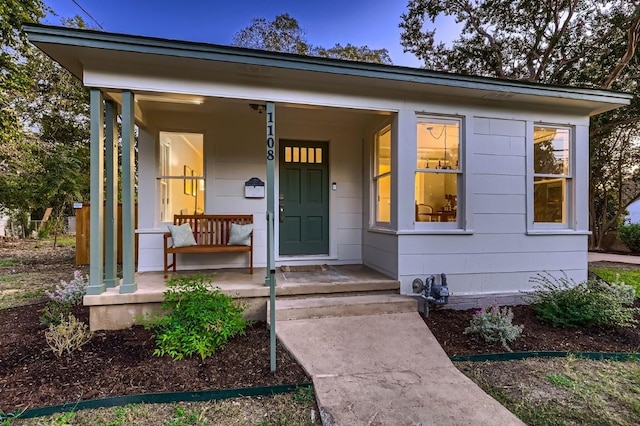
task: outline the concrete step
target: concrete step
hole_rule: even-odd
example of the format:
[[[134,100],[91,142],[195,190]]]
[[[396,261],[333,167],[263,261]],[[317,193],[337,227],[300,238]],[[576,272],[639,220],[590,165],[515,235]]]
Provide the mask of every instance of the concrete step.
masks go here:
[[[410,312],[417,312],[417,299],[396,294],[379,294],[377,295],[370,295],[292,299],[276,300],[276,320],[280,321],[304,319],[330,317],[340,317]],[[269,303],[267,300],[267,321],[270,322],[270,310]]]

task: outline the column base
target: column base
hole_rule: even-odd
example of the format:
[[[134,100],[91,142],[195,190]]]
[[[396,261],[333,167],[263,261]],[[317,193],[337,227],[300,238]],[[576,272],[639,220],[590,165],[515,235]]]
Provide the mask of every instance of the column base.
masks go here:
[[[124,294],[133,293],[137,291],[137,283],[133,282],[134,283],[126,284],[122,283],[120,286],[119,292],[120,294]]]
[[[104,283],[103,283],[99,285],[91,285],[87,286],[86,290],[86,294],[89,295],[99,295],[103,293],[104,293],[106,288]]]

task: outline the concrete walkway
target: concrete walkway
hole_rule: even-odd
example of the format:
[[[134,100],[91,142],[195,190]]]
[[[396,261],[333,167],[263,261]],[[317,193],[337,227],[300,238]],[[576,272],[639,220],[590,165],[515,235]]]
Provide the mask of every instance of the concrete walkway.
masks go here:
[[[636,264],[640,264],[640,256],[632,255],[624,255],[607,253],[589,252],[588,255],[588,262],[604,261],[621,263]]]
[[[297,359],[312,377],[317,399],[324,425],[354,426],[359,425],[494,425],[524,425],[521,421],[456,369],[417,312],[405,313],[304,319],[276,322],[277,337]]]

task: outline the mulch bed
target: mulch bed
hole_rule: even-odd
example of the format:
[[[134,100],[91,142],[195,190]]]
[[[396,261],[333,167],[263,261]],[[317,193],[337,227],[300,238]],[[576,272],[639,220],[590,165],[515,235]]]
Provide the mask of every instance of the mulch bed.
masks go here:
[[[154,342],[151,332],[138,327],[126,330],[96,332],[91,341],[71,357],[57,358],[48,347],[44,338],[45,327],[38,322],[43,304],[0,310],[0,409],[6,412],[73,401],[137,393],[222,389],[308,382],[309,378],[293,358],[278,344],[277,353],[277,372],[270,373],[270,360],[269,333],[264,323],[258,323],[248,329],[246,335],[233,340],[222,350],[205,360],[194,358],[178,361],[153,356]],[[514,324],[524,324],[523,334],[510,345],[514,351],[540,351],[544,350],[573,351],[640,352],[640,333],[637,328],[623,329],[588,329],[554,328],[539,322],[529,306],[515,306],[514,311]],[[475,311],[433,310],[425,321],[449,356],[498,352],[505,352],[499,344],[489,345],[474,337],[462,334]],[[88,310],[80,306],[76,311],[78,318],[88,323]]]
[[[70,357],[57,358],[49,348],[44,337],[45,327],[38,321],[43,304],[0,310],[0,410],[5,412],[82,400],[130,394],[144,393],[222,389],[303,383],[311,380],[297,362],[279,344],[277,348],[277,368],[275,373],[270,372],[270,349],[269,332],[264,323],[258,323],[248,328],[246,335],[234,339],[222,350],[202,361],[199,357],[177,361],[170,358],[153,356],[154,344],[152,333],[139,326],[126,330],[95,332],[91,341]],[[88,309],[80,307],[75,312],[78,318],[88,323]]]
[[[514,316],[513,325],[524,325],[522,333],[515,341],[508,344],[513,351],[555,351],[578,352],[640,352],[640,331],[639,327],[627,328],[567,328],[559,327],[555,328],[543,323],[536,318],[535,313],[528,305],[513,307]],[[456,311],[448,309],[442,309],[431,312],[425,322],[449,356],[505,352],[501,344],[488,344],[476,337],[463,334],[464,329],[469,326],[470,321],[476,310]],[[640,303],[637,299],[635,307],[640,307]],[[640,319],[640,315],[635,318]]]

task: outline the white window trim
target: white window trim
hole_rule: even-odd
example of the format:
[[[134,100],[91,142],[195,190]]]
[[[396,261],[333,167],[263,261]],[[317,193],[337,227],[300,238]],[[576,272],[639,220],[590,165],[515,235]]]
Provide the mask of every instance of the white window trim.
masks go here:
[[[457,222],[416,222],[413,217],[414,229],[411,233],[432,234],[456,234],[467,235],[473,233],[471,217],[473,208],[469,205],[471,199],[470,192],[470,186],[468,177],[471,172],[470,164],[471,152],[470,143],[473,133],[472,124],[473,118],[472,116],[432,114],[423,112],[416,112],[415,128],[420,122],[445,123],[458,122],[460,135],[459,146],[459,170],[437,169],[417,169],[417,135],[412,145],[413,155],[412,163],[413,167],[412,180],[415,184],[415,177],[418,172],[437,173],[451,173],[459,175],[458,194],[458,201]],[[412,197],[415,203],[415,191]]]
[[[576,127],[573,125],[566,125],[555,123],[527,121],[526,126],[526,151],[527,179],[526,192],[527,214],[527,234],[532,235],[563,234],[578,234],[582,235],[586,232],[576,230],[576,165],[577,161],[576,152]],[[535,127],[547,127],[561,129],[566,129],[570,132],[569,153],[569,175],[561,176],[567,179],[566,202],[566,215],[567,219],[566,223],[556,223],[534,222],[534,177],[538,177],[560,176],[556,175],[534,174],[534,131]]]
[[[378,208],[377,197],[378,191],[377,186],[378,180],[382,177],[388,176],[390,180],[390,190],[392,194],[394,190],[394,180],[392,175],[393,169],[393,151],[392,146],[394,142],[393,137],[393,127],[391,122],[387,122],[383,126],[377,127],[373,134],[373,145],[372,154],[370,157],[371,164],[370,183],[370,213],[369,228],[372,230],[378,229],[383,230],[389,230],[392,228],[393,204],[390,209],[390,217],[388,222],[382,222],[378,221]],[[378,135],[382,133],[388,129],[391,139],[390,156],[390,171],[377,175],[377,157]]]

